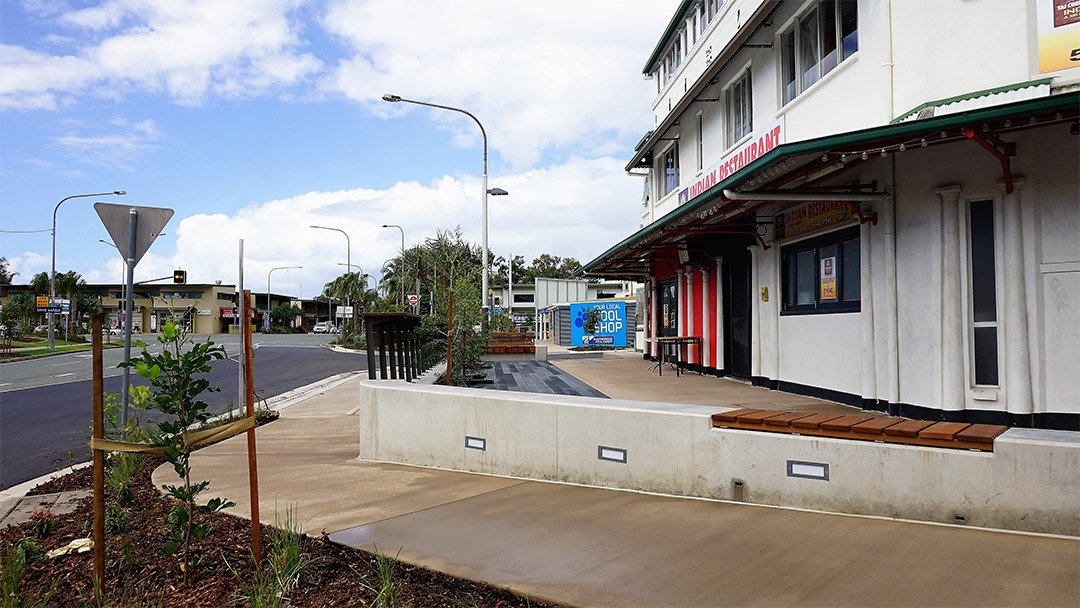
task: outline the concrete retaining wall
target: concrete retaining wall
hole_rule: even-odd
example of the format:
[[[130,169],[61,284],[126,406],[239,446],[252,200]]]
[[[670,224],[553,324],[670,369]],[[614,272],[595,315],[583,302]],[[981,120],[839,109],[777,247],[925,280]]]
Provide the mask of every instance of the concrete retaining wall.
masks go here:
[[[368,380],[360,388],[360,458],[474,472],[729,500],[740,499],[755,503],[1080,536],[1080,435],[1071,432],[1013,429],[999,437],[991,453],[726,429],[712,429],[710,415],[730,408],[479,390]],[[828,464],[828,480],[788,476],[789,461]],[[600,446],[625,451],[625,463],[598,458]],[[484,440],[484,449],[466,448],[466,436]]]

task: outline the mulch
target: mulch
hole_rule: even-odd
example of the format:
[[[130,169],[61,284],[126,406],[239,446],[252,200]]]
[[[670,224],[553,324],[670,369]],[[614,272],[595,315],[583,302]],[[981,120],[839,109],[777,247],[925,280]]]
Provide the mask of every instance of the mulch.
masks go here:
[[[238,577],[253,581],[254,569],[251,557],[251,523],[247,520],[218,512],[206,517],[214,529],[209,535],[192,543],[192,554],[201,556],[201,561],[191,574],[191,581],[185,587],[178,557],[165,557],[161,551],[168,529],[165,518],[174,500],[153,487],[150,473],[165,460],[152,457],[135,478],[130,525],[126,534],[106,536],[105,564],[108,606],[219,607],[229,605],[248,605],[241,596]],[[299,607],[350,606],[371,606],[379,589],[374,556],[318,538],[303,537],[304,551],[310,562],[296,588],[282,605]],[[514,595],[507,590],[454,577],[420,567],[397,563],[394,576],[401,586],[400,605],[443,607],[475,606],[480,607],[554,606]],[[92,552],[36,561],[28,566],[22,582],[22,590],[54,589],[50,606],[91,605],[93,557]],[[55,529],[39,543],[47,550],[62,547],[74,539],[92,537],[93,514],[92,499],[87,497],[71,514],[54,515]],[[92,487],[92,476],[89,467],[49,482],[34,490],[39,493]],[[14,543],[33,535],[29,523],[0,530],[0,544]],[[263,548],[269,547],[269,525],[262,526]],[[113,499],[106,488],[106,504]]]

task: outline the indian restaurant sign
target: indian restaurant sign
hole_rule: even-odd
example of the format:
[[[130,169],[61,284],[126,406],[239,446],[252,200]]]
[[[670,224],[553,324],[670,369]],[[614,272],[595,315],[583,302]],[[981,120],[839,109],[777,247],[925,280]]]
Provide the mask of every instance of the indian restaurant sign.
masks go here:
[[[848,204],[838,201],[812,201],[794,207],[776,215],[774,219],[776,241],[797,237],[824,229],[844,224],[853,220],[853,215]]]

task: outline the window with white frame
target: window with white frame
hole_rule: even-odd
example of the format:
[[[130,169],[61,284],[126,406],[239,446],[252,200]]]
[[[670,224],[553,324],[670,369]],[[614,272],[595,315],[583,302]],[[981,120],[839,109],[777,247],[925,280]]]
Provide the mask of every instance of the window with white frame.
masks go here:
[[[678,143],[675,143],[664,153],[662,162],[664,175],[662,195],[666,195],[678,188],[679,184],[679,164]]]
[[[752,114],[752,102],[751,71],[748,69],[739,77],[724,92],[725,103],[725,143],[728,148],[753,131]]]
[[[780,44],[783,104],[789,102],[858,50],[858,23],[857,0],[820,0],[799,16],[791,26],[781,34]]]
[[[723,0],[707,0],[708,19],[710,22],[715,18],[723,4]]]
[[[994,201],[990,199],[969,202],[970,281],[971,345],[973,382],[975,386],[995,386],[999,385],[998,370],[998,325],[996,283]]]

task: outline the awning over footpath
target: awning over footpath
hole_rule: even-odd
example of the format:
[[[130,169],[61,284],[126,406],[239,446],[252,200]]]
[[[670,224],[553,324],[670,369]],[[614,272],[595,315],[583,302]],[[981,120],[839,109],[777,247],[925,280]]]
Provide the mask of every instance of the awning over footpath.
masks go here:
[[[751,214],[756,208],[786,200],[836,200],[847,203],[862,222],[874,222],[875,218],[862,216],[856,202],[884,197],[886,193],[873,191],[874,184],[824,187],[820,183],[868,162],[911,149],[950,144],[970,140],[998,160],[1007,189],[1011,190],[1010,158],[1017,153],[1014,146],[1001,140],[1000,135],[1056,124],[1075,123],[1080,117],[1080,91],[1056,95],[941,116],[908,121],[777,146],[732,174],[717,179],[715,184],[658,220],[631,235],[582,267],[581,275],[636,281],[655,274],[654,263],[670,266],[677,263],[679,250],[693,236],[709,234],[738,234],[750,236],[766,247],[760,225]]]

